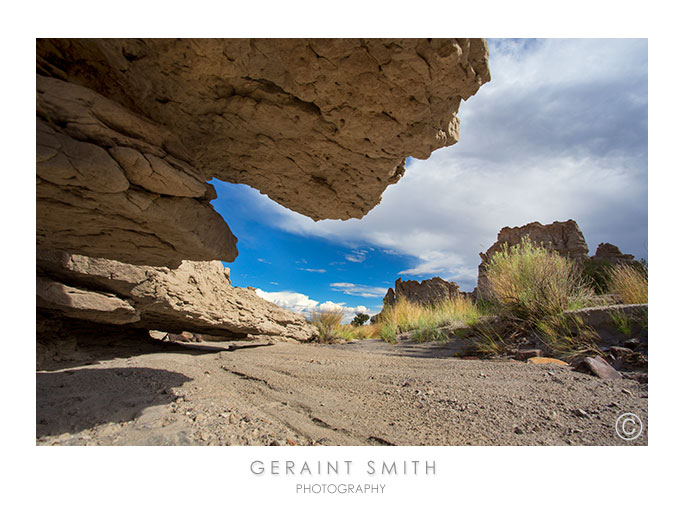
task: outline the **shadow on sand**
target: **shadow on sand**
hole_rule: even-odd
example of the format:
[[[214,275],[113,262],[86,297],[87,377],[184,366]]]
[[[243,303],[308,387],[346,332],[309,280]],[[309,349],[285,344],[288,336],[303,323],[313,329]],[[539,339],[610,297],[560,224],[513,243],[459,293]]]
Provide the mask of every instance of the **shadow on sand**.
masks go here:
[[[177,397],[171,389],[180,386],[193,379],[181,373],[149,368],[128,367],[101,369],[84,368],[51,372],[36,372],[36,436],[58,435],[64,433],[72,433],[111,422],[124,422],[132,420],[146,407],[172,403]]]

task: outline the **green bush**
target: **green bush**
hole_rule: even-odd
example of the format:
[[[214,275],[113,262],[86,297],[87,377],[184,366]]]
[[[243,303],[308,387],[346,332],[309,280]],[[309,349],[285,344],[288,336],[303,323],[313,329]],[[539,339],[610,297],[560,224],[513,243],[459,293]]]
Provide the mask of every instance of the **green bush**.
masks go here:
[[[363,325],[369,320],[370,316],[366,314],[362,313],[357,313],[353,320],[351,321],[351,325],[358,327]]]

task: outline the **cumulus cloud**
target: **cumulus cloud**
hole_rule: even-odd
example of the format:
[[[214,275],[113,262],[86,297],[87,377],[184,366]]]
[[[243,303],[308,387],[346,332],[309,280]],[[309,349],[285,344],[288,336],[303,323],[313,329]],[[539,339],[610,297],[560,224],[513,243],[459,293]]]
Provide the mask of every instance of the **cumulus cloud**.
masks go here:
[[[312,310],[316,309],[319,304],[317,301],[311,299],[306,295],[301,293],[288,291],[274,292],[266,292],[256,287],[255,291],[258,296],[279,306],[300,314],[309,314]]]
[[[465,291],[475,286],[480,254],[494,242],[499,229],[505,226],[518,226],[534,221],[545,223],[575,219],[584,233],[592,253],[600,242],[613,242],[624,252],[647,257],[648,208],[647,105],[648,57],[646,40],[576,40],[522,40],[490,41],[490,63],[493,80],[460,107],[461,138],[457,145],[434,152],[428,161],[409,160],[405,177],[385,191],[381,204],[361,220],[315,222],[280,206],[256,194],[256,199],[272,224],[289,232],[335,239],[353,245],[368,244],[394,253],[414,256],[417,262],[400,274],[419,277],[438,275],[458,282]],[[350,261],[360,261],[366,255],[358,249],[345,257]]]
[[[368,298],[377,297],[382,297],[386,294],[387,290],[386,288],[382,287],[369,286],[343,282],[336,283],[331,283],[330,286],[332,290],[342,292],[345,294],[350,295]]]
[[[350,323],[357,313],[364,313],[369,315],[373,315],[373,311],[366,307],[361,305],[353,307],[346,306],[346,303],[337,303],[330,301],[326,301],[321,303],[310,298],[306,295],[301,293],[290,291],[267,292],[258,288],[254,290],[258,296],[281,307],[309,317],[312,312],[317,310],[321,311],[328,310],[340,310],[344,313],[342,321],[344,324]]]

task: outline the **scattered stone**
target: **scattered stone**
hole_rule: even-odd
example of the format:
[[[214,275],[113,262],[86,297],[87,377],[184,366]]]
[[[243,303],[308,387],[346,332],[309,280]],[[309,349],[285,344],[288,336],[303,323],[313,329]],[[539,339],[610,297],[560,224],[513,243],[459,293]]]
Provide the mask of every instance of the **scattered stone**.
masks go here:
[[[539,364],[552,364],[562,366],[569,366],[566,362],[553,358],[543,357],[532,357],[527,360],[528,363]]]
[[[520,349],[515,353],[515,358],[522,361],[527,360],[531,358],[535,358],[542,357],[542,349]]]
[[[587,370],[602,379],[621,379],[622,375],[610,365],[600,356],[593,357],[595,358],[587,357],[584,358],[577,368],[579,370]]]
[[[610,349],[611,354],[616,358],[631,358],[636,353],[630,349],[625,347],[615,346],[611,346]]]
[[[623,346],[633,350],[635,350],[641,345],[641,341],[637,338],[630,338],[630,339],[623,341],[622,344]]]

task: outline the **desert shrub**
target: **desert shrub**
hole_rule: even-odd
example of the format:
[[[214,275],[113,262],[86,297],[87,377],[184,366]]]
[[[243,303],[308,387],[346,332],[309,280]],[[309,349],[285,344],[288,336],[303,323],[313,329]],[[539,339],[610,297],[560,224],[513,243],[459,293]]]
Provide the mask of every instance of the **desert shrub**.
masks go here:
[[[583,280],[580,269],[577,264],[540,244],[535,244],[526,235],[519,244],[511,246],[507,245],[500,251],[494,254],[486,266],[486,275],[491,297],[499,309],[501,314],[530,326],[542,319],[552,315],[558,315],[573,305],[578,306],[587,302],[594,295],[591,289]]]
[[[366,314],[362,313],[357,313],[353,320],[351,321],[351,325],[358,327],[363,325],[369,320],[370,316]]]
[[[607,260],[593,259],[590,258],[585,260],[582,265],[582,276],[593,289],[596,294],[606,294],[609,292],[610,278],[610,272],[615,265],[611,262]]]
[[[318,328],[320,342],[328,343],[343,337],[339,333],[344,313],[342,309],[334,308],[330,309],[316,310],[311,313],[310,322]]]
[[[648,274],[645,268],[636,266],[623,264],[615,266],[609,273],[610,279],[609,288],[610,292],[616,295],[621,299],[623,303],[629,304],[648,303]]]

